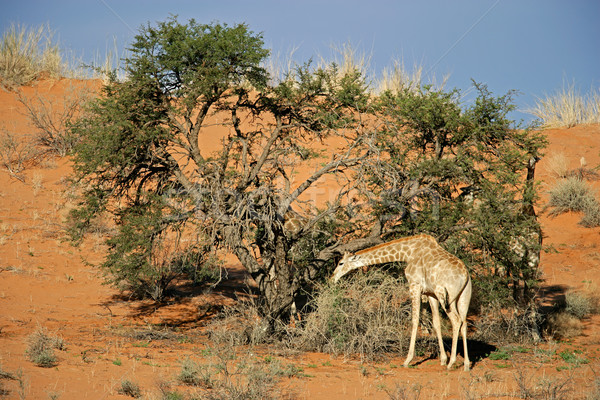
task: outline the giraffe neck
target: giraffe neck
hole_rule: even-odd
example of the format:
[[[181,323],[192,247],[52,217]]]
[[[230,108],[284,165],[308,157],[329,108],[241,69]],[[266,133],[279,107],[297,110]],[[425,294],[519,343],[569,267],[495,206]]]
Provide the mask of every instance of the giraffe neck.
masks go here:
[[[400,239],[357,252],[356,254],[364,266],[398,261],[405,262],[410,262],[421,249],[435,239],[428,235],[417,235]]]

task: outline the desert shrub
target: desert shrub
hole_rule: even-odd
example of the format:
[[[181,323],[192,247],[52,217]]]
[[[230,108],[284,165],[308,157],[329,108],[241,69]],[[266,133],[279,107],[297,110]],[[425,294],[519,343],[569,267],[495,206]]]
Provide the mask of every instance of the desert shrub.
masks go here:
[[[58,45],[52,41],[52,33],[47,25],[42,25],[36,28],[30,28],[20,25],[12,24],[3,34],[0,44],[0,78],[2,85],[9,87],[19,86],[30,83],[43,76],[56,77],[60,76],[63,72],[64,67]]]
[[[545,323],[544,330],[546,335],[555,339],[560,340],[569,339],[575,337],[580,336],[583,329],[583,325],[580,319],[570,313],[563,311],[559,311],[549,315]]]
[[[69,124],[80,116],[85,103],[90,100],[93,94],[92,90],[84,84],[70,85],[64,92],[62,97],[37,94],[36,96],[28,97],[20,93],[18,98],[25,108],[25,113],[33,125],[38,130],[35,135],[35,142],[52,152],[56,153],[61,156],[64,156],[70,152],[76,142],[76,138],[68,128]]]
[[[236,305],[224,308],[220,313],[218,313],[208,326],[209,337],[214,344],[219,345],[236,346],[248,344],[253,345],[269,342],[273,340],[269,331],[269,326],[264,319],[260,315],[258,308],[254,302],[241,300]]]
[[[578,292],[570,291],[565,294],[565,312],[566,312],[580,319],[582,319],[596,312],[595,300],[590,294]]]
[[[177,380],[183,384],[193,386],[202,386],[208,388],[212,387],[211,381],[211,377],[209,374],[208,368],[196,362],[189,358],[187,358],[181,361],[181,366],[179,374],[177,376]]]
[[[35,147],[33,142],[29,137],[18,135],[4,128],[0,129],[0,165],[8,171],[13,176],[23,180],[23,178],[20,174],[25,169],[29,162],[33,161],[38,156],[39,152]]]
[[[542,317],[535,305],[531,304],[526,307],[521,307],[515,304],[511,306],[497,302],[481,305],[479,313],[474,325],[476,330],[472,338],[481,341],[503,345],[511,343],[527,343],[540,341],[542,337],[540,331],[540,327],[542,323]]]
[[[118,389],[118,393],[121,394],[135,398],[139,398],[142,394],[140,388],[138,384],[132,381],[127,379],[122,379],[120,385]]]
[[[583,215],[579,223],[585,227],[590,228],[600,226],[600,204],[594,198],[594,201],[588,201],[585,205],[583,211]]]
[[[559,180],[550,191],[550,199],[548,204],[551,209],[551,215],[556,215],[570,211],[577,212],[582,212],[583,214],[580,224],[586,227],[593,227],[600,226],[600,204],[596,198],[590,185],[585,181],[577,177],[567,177],[569,178]]]
[[[577,212],[581,212],[590,207],[597,202],[594,196],[591,188],[588,183],[575,177],[568,178],[559,180],[550,191],[549,205],[552,209],[552,214],[557,215],[561,213],[572,211]]]
[[[52,367],[57,364],[58,360],[54,352],[55,349],[64,350],[65,346],[64,341],[60,338],[56,336],[50,336],[45,328],[39,326],[36,331],[28,337],[28,341],[27,356],[30,361],[41,367]]]
[[[542,399],[555,400],[568,398],[569,393],[573,390],[574,381],[572,375],[565,378],[542,378],[536,381],[533,380],[533,376],[529,375],[526,369],[519,366],[514,374],[514,378],[518,388],[518,392],[514,394],[516,398],[525,399]]]
[[[309,305],[315,311],[308,315],[303,325],[294,330],[294,337],[290,342],[292,346],[296,346],[303,350],[320,351],[336,354],[357,355],[364,359],[373,359],[388,351],[404,352],[410,338],[411,316],[411,306],[406,284],[403,278],[375,269],[365,274],[357,274],[334,285],[324,285]],[[419,342],[417,351],[424,351],[423,342]]]

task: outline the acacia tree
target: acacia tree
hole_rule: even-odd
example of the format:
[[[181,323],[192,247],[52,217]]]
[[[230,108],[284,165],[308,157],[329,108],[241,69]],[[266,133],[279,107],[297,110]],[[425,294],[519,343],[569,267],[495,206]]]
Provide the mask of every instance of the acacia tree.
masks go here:
[[[317,250],[309,244],[319,240],[317,226],[326,226],[337,211],[340,202],[336,200],[322,210],[312,209],[295,229],[285,229],[294,205],[307,210],[300,198],[306,190],[329,174],[342,174],[367,156],[359,141],[361,109],[366,107],[367,97],[362,77],[355,71],[341,72],[333,65],[321,70],[301,65],[276,85],[268,85],[269,76],[260,63],[268,56],[260,35],[252,33],[245,25],[199,24],[192,20],[183,26],[174,18],[155,26],[145,26],[132,44],[130,57],[125,60],[127,80],[120,82],[112,79],[104,88],[103,96],[92,103],[89,115],[71,128],[80,141],[74,153],[76,179],[86,188],[79,206],[73,213],[73,233],[76,238],[100,215],[112,215],[118,229],[108,240],[109,252],[103,266],[112,280],[160,299],[171,280],[180,275],[198,274],[199,266],[205,264],[211,251],[221,248],[234,253],[258,285],[260,310],[272,320],[282,317],[312,279],[321,273],[317,263],[292,262],[302,254],[306,258]],[[213,135],[215,123],[227,127],[228,131],[216,152],[202,147],[205,139]],[[343,141],[334,155],[316,150],[315,145],[334,136]],[[312,173],[302,181],[294,181],[294,172],[298,163],[312,163]],[[341,199],[350,189],[350,181],[341,186],[336,198]]]
[[[199,24],[192,20],[182,25],[174,18],[153,26],[144,26],[136,37],[125,62],[126,80],[107,82],[102,95],[90,104],[89,112],[71,127],[78,143],[74,151],[75,179],[84,187],[79,206],[72,212],[72,235],[78,239],[98,217],[111,216],[117,228],[108,235],[108,254],[102,266],[111,281],[160,301],[172,280],[183,275],[200,281],[211,277],[212,256],[218,248],[233,253],[257,283],[259,309],[269,322],[286,317],[294,303],[299,304],[314,282],[326,277],[343,251],[355,251],[399,236],[424,231],[434,234],[447,248],[463,256],[473,266],[484,264],[482,283],[491,275],[493,283],[504,287],[535,278],[535,271],[527,270],[509,247],[510,241],[524,225],[536,227],[535,215],[528,219],[516,205],[534,202],[535,189],[526,178],[527,157],[536,157],[542,141],[529,130],[516,130],[506,116],[511,109],[510,96],[494,98],[482,86],[475,105],[463,110],[454,91],[389,91],[377,96],[369,93],[362,74],[355,68],[341,70],[334,64],[321,68],[301,64],[275,84],[261,64],[268,55],[260,35],[249,31],[246,25]],[[306,191],[328,177],[334,177],[338,187],[327,204],[316,205],[305,202]],[[216,150],[205,146],[218,124],[227,130]],[[477,201],[467,201],[459,193],[467,186],[478,189]],[[540,245],[527,241],[522,248],[536,251]],[[309,174],[296,175],[300,167]]]

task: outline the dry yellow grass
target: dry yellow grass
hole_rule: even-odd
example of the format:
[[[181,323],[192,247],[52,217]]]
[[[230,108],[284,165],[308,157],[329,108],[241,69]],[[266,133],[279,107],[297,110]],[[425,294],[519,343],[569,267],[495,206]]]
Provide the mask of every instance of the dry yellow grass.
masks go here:
[[[581,94],[572,84],[563,88],[552,95],[548,95],[543,98],[538,98],[534,107],[527,111],[531,114],[540,119],[546,128],[571,127],[580,124],[600,123],[600,90],[592,88],[588,94]]]

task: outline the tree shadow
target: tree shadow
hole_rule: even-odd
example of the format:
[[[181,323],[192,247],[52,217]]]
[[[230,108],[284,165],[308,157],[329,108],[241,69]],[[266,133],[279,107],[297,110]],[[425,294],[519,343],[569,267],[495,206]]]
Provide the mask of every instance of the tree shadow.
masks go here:
[[[209,283],[197,284],[190,280],[177,280],[172,283],[165,294],[164,299],[160,301],[155,301],[151,299],[141,299],[133,297],[131,293],[123,292],[115,294],[99,305],[108,309],[112,317],[111,306],[122,304],[126,304],[129,311],[127,316],[136,319],[144,319],[154,316],[162,312],[160,325],[168,328],[195,327],[203,325],[233,302],[243,299],[252,299],[255,295],[255,288],[248,284],[248,275],[245,270],[238,267],[224,267],[224,274],[222,280],[215,285]]]
[[[544,285],[546,286],[541,286],[538,292],[539,310],[541,314],[546,315],[565,305],[565,297],[568,287],[569,286],[563,285]]]

